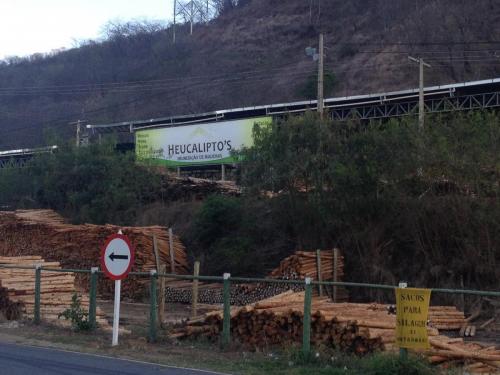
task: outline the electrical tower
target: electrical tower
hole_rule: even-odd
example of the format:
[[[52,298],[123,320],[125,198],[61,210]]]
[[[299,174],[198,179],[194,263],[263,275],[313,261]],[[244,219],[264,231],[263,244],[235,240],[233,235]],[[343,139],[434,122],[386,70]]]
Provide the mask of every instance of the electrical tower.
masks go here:
[[[175,44],[175,37],[176,25],[179,23],[190,24],[190,34],[192,34],[194,24],[201,23],[207,23],[216,16],[221,8],[222,0],[174,0],[173,29],[173,40]]]

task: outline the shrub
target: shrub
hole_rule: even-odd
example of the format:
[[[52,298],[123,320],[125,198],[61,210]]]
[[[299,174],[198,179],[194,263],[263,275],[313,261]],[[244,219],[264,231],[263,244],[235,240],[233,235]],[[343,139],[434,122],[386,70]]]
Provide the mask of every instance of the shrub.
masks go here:
[[[88,313],[83,310],[81,306],[81,299],[75,292],[72,297],[72,302],[70,308],[59,314],[58,319],[63,318],[70,321],[73,329],[77,331],[89,331],[93,328],[88,318]]]
[[[202,261],[203,273],[208,274],[221,274],[225,272],[240,276],[263,275],[271,268],[275,267],[290,245],[284,237],[285,233],[280,227],[280,223],[271,212],[266,202],[257,200],[213,195],[206,200],[196,216],[187,234],[183,237],[192,257]]]
[[[411,356],[406,359],[401,359],[398,355],[378,354],[364,359],[360,364],[360,374],[373,375],[432,375],[437,373],[437,370],[432,367],[421,359]]]

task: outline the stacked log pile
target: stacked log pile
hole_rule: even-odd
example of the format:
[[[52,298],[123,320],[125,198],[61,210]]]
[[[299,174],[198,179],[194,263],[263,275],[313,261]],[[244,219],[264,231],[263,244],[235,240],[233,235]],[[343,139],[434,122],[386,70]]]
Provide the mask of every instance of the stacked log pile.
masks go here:
[[[22,303],[12,301],[9,297],[8,289],[0,286],[0,311],[7,320],[18,320],[22,317],[23,305]]]
[[[308,277],[315,281],[319,280],[317,256],[316,252],[298,251],[292,255],[282,260],[279,266],[269,274],[269,278],[277,278],[291,280],[302,280]],[[344,258],[339,251],[336,262],[336,272],[334,272],[334,250],[321,250],[320,257],[321,281],[342,281],[344,277]],[[348,293],[346,289],[342,287],[337,287],[336,296],[338,302],[343,302],[348,300]],[[326,292],[331,294],[331,288],[324,288]]]
[[[336,348],[347,352],[362,354],[384,348],[386,344],[391,344],[394,340],[395,316],[379,308],[383,305],[354,304],[346,303],[331,303],[329,297],[315,297],[312,304],[311,331],[311,342],[316,345],[324,345]],[[253,349],[266,347],[270,345],[293,345],[302,341],[302,329],[304,297],[304,292],[295,292],[291,290],[279,295],[239,308],[233,308],[231,314],[231,331],[233,339]],[[203,336],[210,340],[218,340],[221,331],[223,315],[222,311],[217,311],[206,314],[203,318],[191,321],[174,331],[175,337],[196,336]],[[430,334],[437,334],[437,330],[430,329]]]
[[[429,310],[429,319],[433,327],[434,327],[440,330],[460,330],[462,326],[466,324],[465,316],[463,312],[459,311],[454,307],[439,307],[439,308],[431,306]]]
[[[269,276],[275,278],[303,279],[309,277],[314,280],[318,280],[317,256],[316,252],[298,251],[292,255],[282,260],[279,266],[270,273]],[[332,281],[334,277],[333,269],[334,259],[333,250],[325,250],[320,251],[321,267],[322,281]],[[344,258],[340,253],[337,260],[337,273],[338,281],[342,279],[344,275]]]
[[[300,291],[304,289],[303,285],[285,284],[277,284],[258,283],[254,284],[232,284],[230,292],[230,304],[233,306],[244,306],[279,294],[291,289],[295,291]],[[174,281],[168,283],[166,289],[166,301],[174,303],[183,303],[188,304],[192,302],[192,293],[193,283],[190,281]],[[205,304],[223,304],[223,299],[222,284],[218,283],[205,283],[199,282],[198,302]]]
[[[183,188],[179,190],[185,195],[190,195],[201,199],[211,194],[220,194],[230,196],[236,196],[241,195],[241,189],[234,181],[214,181],[206,179],[191,177],[173,177],[172,179],[175,183],[180,185]]]
[[[231,196],[240,196],[242,189],[233,181],[228,180],[224,181],[217,181],[211,178],[200,178],[189,176],[177,176],[177,174],[160,167],[156,167],[154,172],[165,177],[165,181],[166,194],[173,200],[190,200],[194,199],[201,200],[212,194]],[[208,173],[209,176],[214,174]]]
[[[88,297],[77,292],[75,285],[75,279],[74,274],[65,273],[54,271],[42,271],[41,278],[40,310],[41,320],[55,322],[60,324],[69,323],[64,320],[59,319],[59,315],[71,306],[72,300],[74,294],[80,295],[81,307],[84,311],[88,311],[89,303]],[[0,285],[3,292],[3,298],[0,299],[0,307],[8,312],[5,306],[11,307],[14,303],[27,317],[32,318],[34,314],[35,286],[35,269],[27,269],[0,268]],[[61,269],[59,262],[46,262],[39,256],[25,256],[21,257],[0,257],[0,265],[18,266],[27,267],[33,267],[38,264],[51,269]],[[110,326],[101,311],[98,307],[96,310],[96,318],[99,325],[103,327]],[[6,314],[8,319],[16,319],[20,316],[10,316]]]
[[[395,350],[395,338],[396,316],[388,313],[388,306],[377,304],[331,303],[328,297],[313,298],[311,322],[311,344],[318,346],[327,346],[350,353],[361,355],[378,350]],[[279,295],[247,306],[231,308],[231,333],[232,339],[251,349],[267,348],[274,345],[285,346],[298,345],[302,342],[304,293],[289,291]],[[441,362],[458,361],[470,365],[471,369],[485,369],[494,365],[500,368],[500,352],[491,348],[484,348],[472,343],[464,343],[462,339],[453,339],[440,335],[438,329],[431,326],[428,329],[432,349],[426,353],[434,363]],[[200,318],[186,322],[172,331],[171,338],[202,337],[214,341],[218,340],[222,331],[223,311],[213,311]],[[447,314],[461,315],[455,307],[431,307],[431,321]],[[462,317],[462,324],[466,321]]]
[[[129,237],[136,250],[135,263],[131,271],[148,272],[152,269],[156,269],[156,261],[153,246],[153,235],[157,240],[160,262],[167,265],[167,270],[170,271],[170,254],[168,232],[166,228],[157,226],[153,227],[120,227],[112,225],[74,225],[66,224],[62,218],[51,210],[33,210],[21,211],[11,212],[0,212],[0,256],[11,256],[38,255],[50,262],[59,262],[63,268],[78,269],[88,269],[99,265],[99,258],[100,250],[108,236],[115,233],[120,229]],[[148,282],[148,278],[129,277],[122,285],[122,296],[130,298],[138,298],[146,292],[145,284]],[[176,273],[185,274],[188,270],[188,262],[184,247],[177,237],[173,237],[173,248]],[[113,284],[110,280],[101,279],[98,285],[101,295],[110,296],[113,290]],[[78,286],[86,290],[89,286],[87,274],[77,276]]]
[[[165,290],[166,298],[166,302],[173,303],[181,303],[188,304],[192,302],[192,295],[193,281],[177,280],[167,282]],[[198,301],[199,303],[214,304],[218,304],[222,303],[222,284],[218,283],[209,283],[199,282],[199,294]]]
[[[500,373],[500,350],[494,346],[485,345],[477,342],[464,342],[462,338],[450,338],[442,335],[430,338],[432,349],[426,353],[429,357],[430,362],[435,364],[454,365],[464,365],[467,374],[496,374]]]
[[[430,326],[439,330],[452,331],[462,329],[460,328],[466,324],[466,319],[464,313],[460,311],[454,306],[430,306],[428,318]],[[358,304],[355,306],[368,308],[375,311],[386,312],[388,311],[388,305],[372,303],[373,304]]]
[[[230,303],[234,306],[244,306],[282,293],[291,289],[296,292],[304,290],[304,285],[269,283],[257,283],[253,284],[231,284]],[[281,261],[280,265],[269,274],[269,278],[288,280],[302,280],[307,277],[318,280],[316,257],[316,252],[309,252],[299,251]],[[166,301],[176,303],[192,303],[192,281],[174,281],[168,283],[166,290]],[[223,304],[222,283],[200,283],[199,287],[198,302],[208,304]],[[330,281],[334,280],[333,265],[334,261],[333,251],[321,251],[322,281]],[[343,279],[344,258],[339,254],[337,261],[337,282]],[[345,288],[337,287],[337,301],[342,302],[348,300],[348,294]],[[331,296],[332,288],[323,288]],[[315,295],[319,290],[315,289]]]

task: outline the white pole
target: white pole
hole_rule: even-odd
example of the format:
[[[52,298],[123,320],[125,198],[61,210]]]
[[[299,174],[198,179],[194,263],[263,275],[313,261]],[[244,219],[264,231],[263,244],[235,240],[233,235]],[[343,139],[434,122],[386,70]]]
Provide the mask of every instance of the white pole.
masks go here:
[[[317,97],[318,102],[317,109],[321,119],[323,118],[324,108],[324,38],[323,34],[320,34],[319,39],[319,49],[318,72],[318,99]]]
[[[173,42],[175,45],[176,41],[176,23],[177,5],[177,0],[174,0],[174,9],[173,26]]]
[[[425,113],[424,90],[424,67],[432,68],[431,65],[424,62],[423,58],[415,58],[408,55],[408,59],[413,62],[419,63],[419,120],[419,130],[423,130],[425,122]]]
[[[422,58],[420,58],[419,61],[419,127],[421,131],[424,127],[425,119],[425,114],[424,93],[424,62]]]
[[[194,15],[194,0],[191,0],[190,5],[190,35],[194,34],[193,33],[193,29]]]
[[[115,285],[114,308],[113,320],[112,341],[112,346],[117,346],[118,344],[119,319],[120,313],[120,306],[121,284],[121,280],[115,280]]]

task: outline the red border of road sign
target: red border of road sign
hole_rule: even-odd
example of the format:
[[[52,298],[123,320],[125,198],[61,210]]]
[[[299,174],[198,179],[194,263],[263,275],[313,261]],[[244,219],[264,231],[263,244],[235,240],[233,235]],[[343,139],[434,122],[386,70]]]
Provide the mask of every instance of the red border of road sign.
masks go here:
[[[130,271],[135,260],[135,249],[132,245],[129,239],[126,235],[120,234],[115,234],[108,236],[104,245],[101,249],[100,259],[101,265],[103,271],[107,277],[113,280],[121,280],[125,278]],[[115,275],[109,272],[106,266],[104,259],[105,252],[107,248],[111,241],[118,238],[126,242],[129,247],[131,256],[130,255],[130,260],[129,265],[126,271],[120,275]]]

